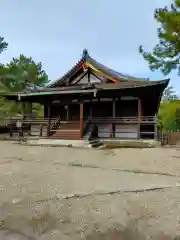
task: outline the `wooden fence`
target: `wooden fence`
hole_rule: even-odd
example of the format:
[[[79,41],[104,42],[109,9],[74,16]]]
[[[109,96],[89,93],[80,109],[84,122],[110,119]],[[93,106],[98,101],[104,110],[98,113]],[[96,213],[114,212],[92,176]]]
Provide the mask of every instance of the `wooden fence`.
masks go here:
[[[175,131],[177,132],[170,132],[162,133],[161,136],[161,141],[162,145],[177,145],[179,143],[180,145],[180,131]]]

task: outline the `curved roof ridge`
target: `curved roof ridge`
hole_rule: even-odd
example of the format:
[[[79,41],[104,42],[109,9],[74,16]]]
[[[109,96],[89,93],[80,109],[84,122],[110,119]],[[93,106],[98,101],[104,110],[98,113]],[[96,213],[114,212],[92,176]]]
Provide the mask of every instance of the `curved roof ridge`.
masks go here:
[[[57,83],[63,84],[67,78],[77,71],[78,67],[86,61],[87,61],[91,64],[96,68],[112,76],[113,77],[118,79],[122,81],[147,81],[150,79],[146,78],[141,78],[132,76],[128,74],[124,74],[110,68],[99,62],[90,56],[87,49],[85,49],[87,48],[83,49],[82,56],[78,62],[67,72],[58,79],[48,84],[47,87],[54,87]]]
[[[141,78],[132,76],[128,74],[121,73],[117,71],[112,69],[113,68],[110,68],[103,64],[99,62],[93,58],[89,56],[88,55],[88,60],[93,64],[94,64],[101,69],[118,78],[122,80],[123,79],[128,81],[132,80],[141,81],[147,81],[150,79],[146,78]]]
[[[78,66],[79,65],[83,62],[84,62],[84,58],[82,57],[72,68],[58,79],[55,80],[48,84],[47,86],[51,87],[55,86],[58,82],[64,82],[62,81],[74,72],[74,71]]]

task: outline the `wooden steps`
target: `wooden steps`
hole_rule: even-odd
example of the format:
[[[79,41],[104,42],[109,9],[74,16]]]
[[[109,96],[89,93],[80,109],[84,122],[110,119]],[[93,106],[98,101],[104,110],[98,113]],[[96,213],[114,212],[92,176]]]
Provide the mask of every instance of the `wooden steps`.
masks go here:
[[[78,122],[69,122],[67,123],[61,123],[58,129],[60,129],[64,130],[65,129],[70,130],[70,129],[74,130],[78,130],[80,127],[80,123]]]
[[[73,140],[80,140],[80,123],[78,122],[64,122],[66,123],[61,123],[58,129],[53,130],[52,133],[52,135],[48,138],[52,139],[56,139]]]
[[[80,131],[70,131],[66,130],[68,131],[58,131],[54,134],[51,136],[49,137],[52,139],[57,139],[72,140],[80,140]]]

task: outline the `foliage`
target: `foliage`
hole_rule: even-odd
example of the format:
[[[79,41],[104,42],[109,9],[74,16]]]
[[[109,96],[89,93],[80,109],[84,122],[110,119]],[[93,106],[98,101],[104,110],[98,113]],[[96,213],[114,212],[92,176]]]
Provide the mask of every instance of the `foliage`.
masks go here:
[[[48,76],[42,68],[42,64],[40,62],[36,63],[31,57],[27,57],[23,55],[20,55],[19,58],[13,58],[11,62],[5,65],[0,63],[0,92],[10,92],[29,91],[33,91],[40,87],[46,86],[44,85],[48,83]],[[7,116],[13,116],[20,112],[21,108],[19,103],[8,101],[4,98],[0,98],[0,118],[4,118]],[[43,107],[39,104],[33,104],[33,109],[37,116],[43,116]],[[8,44],[4,40],[4,38],[0,37],[0,54],[7,48]]]
[[[7,88],[3,85],[2,80],[2,76],[3,76],[5,72],[4,70],[4,66],[0,61],[0,91],[7,91]],[[7,49],[8,43],[4,41],[4,38],[0,36],[0,54]]]
[[[6,101],[4,98],[0,97],[0,118],[4,118],[7,112],[9,112],[9,109],[11,109],[13,103],[11,102]],[[7,87],[2,83],[2,77],[4,74],[4,66],[1,62],[0,65],[0,92],[9,91]],[[2,37],[0,37],[0,54],[7,49],[8,45],[8,43],[4,41],[4,38]],[[2,125],[2,120],[0,120],[0,125]]]
[[[4,41],[4,38],[2,37],[0,37],[0,54],[5,50],[7,49],[8,45],[8,43]]]
[[[175,100],[177,101],[170,101],[162,102],[160,108],[158,116],[161,126],[164,130],[171,131],[175,131],[180,130],[179,112],[180,106],[180,100]]]
[[[44,117],[44,108],[41,104],[37,103],[34,103],[32,107],[32,111],[36,114],[37,117]]]
[[[172,70],[177,70],[179,76],[180,74],[180,0],[173,0],[173,5],[172,3],[170,8],[167,7],[161,8],[155,10],[154,17],[158,24],[160,24],[160,28],[158,30],[159,43],[153,48],[152,52],[146,52],[144,51],[142,46],[140,46],[139,50],[140,52],[148,63],[151,70],[153,70],[160,69],[165,75],[169,74]]]
[[[162,98],[162,102],[173,101],[178,100],[178,97],[173,87],[172,86],[168,86],[170,87],[167,87],[164,91]]]
[[[4,68],[4,72],[2,80],[2,82],[9,90],[14,92],[21,91],[30,91],[35,90],[39,87],[41,87],[48,83],[48,77],[44,70],[42,70],[42,64],[40,63],[35,63],[30,56],[30,58],[23,56],[25,55],[20,55],[20,57],[18,58],[13,58],[11,62],[7,64]]]
[[[173,0],[173,4],[169,7],[165,6],[166,7],[156,9],[154,14],[154,18],[160,26],[158,30],[158,35],[159,41],[152,50],[152,52],[145,52],[142,46],[138,47],[140,52],[144,58],[148,63],[151,70],[159,70],[165,75],[169,74],[173,70],[177,70],[178,75],[180,75],[180,0]],[[180,129],[180,120],[179,122],[180,116],[180,101],[177,95],[172,87],[168,87],[164,92],[158,116],[161,125],[163,129],[173,131]]]
[[[177,131],[178,129],[180,130],[180,107],[180,102],[179,98],[175,92],[174,88],[171,86],[167,88],[166,88],[163,94],[163,95],[159,111],[158,116],[159,124],[162,129],[170,131]]]

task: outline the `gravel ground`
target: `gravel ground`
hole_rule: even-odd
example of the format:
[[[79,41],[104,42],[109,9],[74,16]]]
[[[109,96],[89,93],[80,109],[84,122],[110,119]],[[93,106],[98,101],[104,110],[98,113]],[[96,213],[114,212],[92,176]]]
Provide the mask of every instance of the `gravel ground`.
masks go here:
[[[50,147],[33,147],[20,145],[10,142],[5,142],[1,141],[0,144],[0,222],[0,239],[25,239],[37,240],[62,239],[87,239],[92,240],[107,239],[179,239],[180,230],[180,150],[167,148],[143,149],[130,149],[100,150]]]

